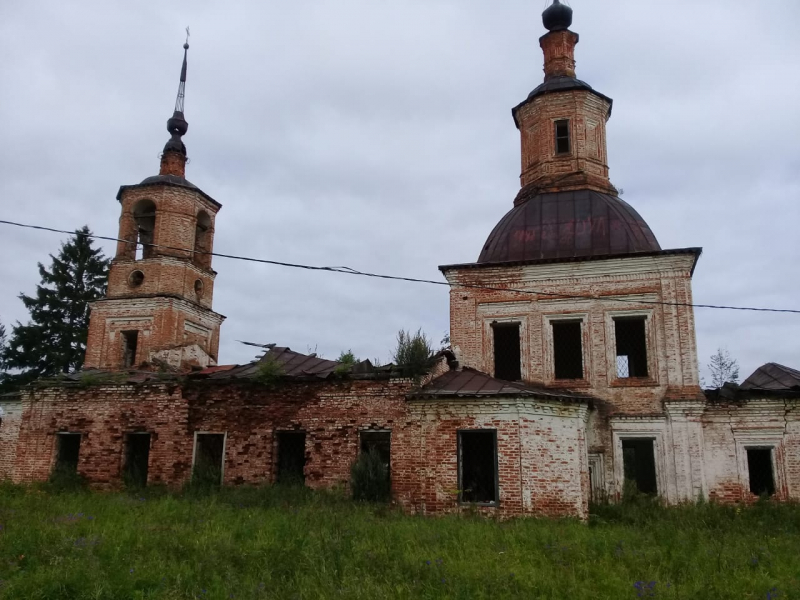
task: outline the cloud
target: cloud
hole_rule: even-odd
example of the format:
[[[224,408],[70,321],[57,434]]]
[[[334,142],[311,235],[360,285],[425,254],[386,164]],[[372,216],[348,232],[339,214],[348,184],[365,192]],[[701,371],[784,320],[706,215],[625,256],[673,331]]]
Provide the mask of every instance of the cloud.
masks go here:
[[[475,260],[488,233],[510,207],[519,185],[519,139],[509,111],[541,81],[540,4],[519,0],[497,3],[453,0],[213,3],[180,1],[172,3],[13,3],[2,10],[0,50],[6,59],[0,75],[2,217],[72,229],[87,223],[99,234],[117,233],[116,189],[155,173],[177,87],[184,25],[192,27],[186,102],[189,179],[224,204],[217,221],[216,251],[319,265],[347,265],[361,270],[438,279],[437,265]],[[698,3],[574,2],[579,76],[616,100],[608,130],[611,177],[650,225],[663,247],[704,246],[693,283],[698,303],[798,307],[796,224],[800,218],[797,100],[800,42],[790,29],[800,15],[796,2],[708,0]],[[283,343],[301,351],[314,346],[327,357],[351,347],[359,356],[389,359],[397,329],[422,327],[436,342],[449,327],[447,288],[288,269],[216,259],[215,309],[229,317],[223,326],[222,361],[247,361],[254,352],[235,340]],[[798,366],[798,316],[697,310],[696,321],[701,364],[720,346],[727,346],[746,375],[768,359]],[[7,323],[28,318],[16,294],[32,291],[38,281],[35,264],[59,248],[57,235],[2,228],[0,318]]]

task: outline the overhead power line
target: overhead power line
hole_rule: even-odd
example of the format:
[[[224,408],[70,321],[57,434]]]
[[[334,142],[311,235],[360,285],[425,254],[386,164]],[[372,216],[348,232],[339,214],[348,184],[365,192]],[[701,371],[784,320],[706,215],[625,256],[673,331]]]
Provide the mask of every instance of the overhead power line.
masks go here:
[[[197,254],[204,254],[222,258],[300,269],[330,272],[374,278],[428,284],[458,289],[475,289],[540,296],[548,296],[561,299],[575,299],[608,300],[608,297],[582,294],[570,294],[474,284],[452,284],[448,282],[359,271],[345,266],[317,266],[235,255],[216,252],[193,251]],[[641,304],[742,311],[800,314],[800,309],[784,309],[670,302],[613,297],[613,301]],[[80,235],[93,239],[125,243],[132,246],[138,243],[114,237],[89,234],[37,225],[27,224],[0,219],[0,224],[70,235]],[[148,247],[183,252],[189,252],[185,248],[181,248],[155,244],[147,244]]]

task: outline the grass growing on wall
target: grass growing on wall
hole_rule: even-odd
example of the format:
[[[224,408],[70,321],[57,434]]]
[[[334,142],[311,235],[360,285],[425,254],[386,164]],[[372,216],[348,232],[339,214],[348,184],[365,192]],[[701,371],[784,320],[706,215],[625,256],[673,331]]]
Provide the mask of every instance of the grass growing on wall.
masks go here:
[[[209,495],[170,495],[151,488],[139,494],[104,494],[81,491],[58,492],[0,485],[0,598],[48,599],[209,598],[215,599],[426,598],[481,599],[515,598],[582,599],[611,598],[760,599],[797,598],[800,591],[800,507],[764,505],[740,509],[701,505],[667,510],[641,502],[629,507],[598,507],[589,526],[577,522],[524,519],[502,522],[462,516],[437,518],[404,516],[385,507],[352,502],[340,495],[280,487],[223,490]]]

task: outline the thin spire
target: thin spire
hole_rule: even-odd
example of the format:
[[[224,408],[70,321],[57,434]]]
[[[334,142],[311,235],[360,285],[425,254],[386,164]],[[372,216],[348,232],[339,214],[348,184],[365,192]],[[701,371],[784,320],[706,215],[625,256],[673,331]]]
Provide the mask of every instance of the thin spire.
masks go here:
[[[183,46],[184,54],[181,71],[178,92],[173,115],[167,122],[167,131],[172,135],[164,147],[161,163],[160,175],[174,175],[183,177],[186,159],[186,148],[182,140],[183,135],[188,131],[188,124],[183,113],[184,109],[185,84],[186,80],[189,28],[186,27],[186,40]]]
[[[186,39],[183,46],[184,50],[184,56],[181,71],[180,80],[175,108],[175,112],[183,113],[184,107],[185,86],[187,70],[187,57],[189,46],[188,41],[190,34],[189,27],[186,27]]]

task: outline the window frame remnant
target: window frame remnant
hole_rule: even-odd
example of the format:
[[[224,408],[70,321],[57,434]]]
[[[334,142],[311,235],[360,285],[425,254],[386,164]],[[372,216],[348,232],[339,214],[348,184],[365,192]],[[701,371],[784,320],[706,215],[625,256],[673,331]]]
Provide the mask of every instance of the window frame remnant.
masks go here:
[[[623,316],[613,317],[615,361],[615,374],[617,379],[646,379],[650,377],[650,355],[648,345],[648,316]]]
[[[640,493],[651,495],[659,495],[658,476],[656,462],[656,439],[651,437],[627,437],[622,439],[623,483],[623,490],[625,481],[632,481]]]
[[[473,504],[487,506],[496,506],[499,502],[499,473],[498,462],[497,429],[471,429],[457,431],[458,494],[459,504]],[[480,452],[484,452],[491,447],[491,456],[475,457]],[[484,472],[488,464],[492,471],[488,475]],[[473,461],[480,461],[474,465]]]
[[[555,156],[562,156],[571,154],[571,150],[570,119],[559,119],[554,121]]]
[[[517,321],[500,322],[496,321],[491,324],[493,337],[494,373],[494,378],[510,381],[518,381],[522,379],[522,341],[521,336],[522,332],[521,323]]]
[[[149,471],[149,459],[152,437],[149,432],[130,432],[125,435],[124,453],[123,476],[125,482],[136,487],[145,487],[147,483]]]
[[[138,349],[139,330],[125,330],[120,331],[122,348],[121,353],[121,363],[122,368],[131,368],[136,366],[136,360]]]
[[[561,319],[550,321],[551,327],[553,354],[553,371],[555,380],[581,380],[585,378],[583,347],[583,321],[579,319]]]
[[[745,448],[747,455],[747,461],[749,485],[749,489],[750,493],[759,496],[765,493],[768,497],[776,494],[776,485],[775,468],[773,460],[774,448],[771,446],[749,446]]]
[[[305,485],[305,467],[307,462],[306,451],[307,434],[305,430],[281,430],[275,432],[276,444],[275,475],[275,483]]]
[[[155,255],[154,239],[156,224],[156,215],[157,211],[155,203],[149,199],[141,199],[133,208],[132,213],[135,225],[135,239],[134,260],[139,260],[151,258]]]
[[[368,453],[373,449],[377,451],[387,469],[388,476],[391,480],[391,430],[364,429],[359,431],[359,454]]]
[[[214,474],[214,463],[219,461],[219,466],[216,485],[221,485],[224,480],[225,459],[227,439],[227,433],[199,431],[195,433],[195,439],[192,466],[192,476],[194,477],[198,473],[198,469],[202,468],[205,472],[201,476],[204,480],[211,481],[211,478],[206,476],[207,473]]]
[[[64,474],[77,474],[80,457],[80,449],[83,437],[81,433],[69,432],[58,432],[56,435],[56,454],[53,469],[56,472]]]

